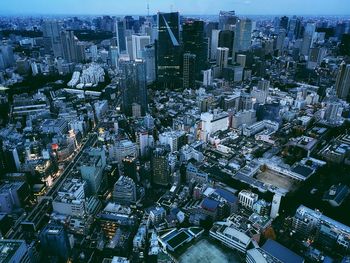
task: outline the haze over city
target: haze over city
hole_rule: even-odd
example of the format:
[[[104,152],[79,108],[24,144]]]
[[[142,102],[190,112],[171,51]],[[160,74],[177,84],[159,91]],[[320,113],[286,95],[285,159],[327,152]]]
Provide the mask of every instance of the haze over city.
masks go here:
[[[121,0],[99,0],[97,3],[96,0],[33,0],[29,1],[23,0],[3,0],[0,4],[0,14],[23,14],[30,15],[47,14],[62,15],[66,14],[85,15],[99,15],[103,14],[118,15],[129,14],[136,15],[147,14],[147,3],[150,8],[150,13],[155,13],[159,11],[167,12],[172,11],[178,11],[183,14],[209,15],[213,15],[224,9],[233,9],[243,15],[335,15],[349,15],[350,11],[350,6],[347,0],[334,0],[330,1],[324,0],[229,0],[147,0],[119,1]]]

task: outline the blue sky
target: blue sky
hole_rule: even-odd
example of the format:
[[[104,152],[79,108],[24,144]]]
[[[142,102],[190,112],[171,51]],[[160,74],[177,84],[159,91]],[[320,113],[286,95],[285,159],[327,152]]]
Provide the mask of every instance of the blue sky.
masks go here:
[[[167,12],[171,10],[178,11],[184,14],[217,14],[219,10],[235,10],[237,14],[261,14],[265,15],[276,14],[284,14],[288,15],[297,14],[306,15],[304,14],[315,15],[350,15],[350,0],[0,0],[0,13],[3,14],[109,14],[113,15],[130,14],[146,14],[147,1],[149,2],[151,14],[160,11]]]

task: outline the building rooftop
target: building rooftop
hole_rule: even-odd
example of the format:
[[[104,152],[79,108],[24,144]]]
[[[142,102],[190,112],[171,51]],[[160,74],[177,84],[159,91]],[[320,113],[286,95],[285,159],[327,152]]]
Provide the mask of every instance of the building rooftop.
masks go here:
[[[269,239],[265,243],[262,248],[264,250],[276,258],[285,263],[300,263],[304,262],[304,259],[289,249],[285,247],[277,242],[273,240]]]

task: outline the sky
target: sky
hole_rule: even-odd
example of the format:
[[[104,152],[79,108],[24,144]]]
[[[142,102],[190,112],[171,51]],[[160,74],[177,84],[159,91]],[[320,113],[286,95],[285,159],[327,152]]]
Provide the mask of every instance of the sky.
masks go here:
[[[178,11],[182,14],[187,14],[210,15],[217,14],[221,10],[235,10],[237,15],[338,15],[350,15],[350,0],[0,0],[0,13],[11,15],[19,14],[34,15],[60,15],[64,14],[89,15],[99,15],[103,14],[114,15],[136,15],[147,14],[147,3],[149,3],[150,13],[153,14],[159,11],[165,12],[174,11]]]

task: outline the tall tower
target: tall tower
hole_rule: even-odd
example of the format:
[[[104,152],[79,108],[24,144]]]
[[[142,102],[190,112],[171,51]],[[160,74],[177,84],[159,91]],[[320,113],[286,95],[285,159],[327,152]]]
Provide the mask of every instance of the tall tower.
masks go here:
[[[45,21],[42,27],[44,42],[46,52],[49,53],[53,52],[55,58],[56,57],[62,57],[63,55],[62,45],[61,41],[60,26],[58,22],[56,21]]]
[[[235,15],[235,11],[220,11],[219,16],[219,29],[222,30],[229,30],[231,25],[235,25],[237,21],[237,16]]]
[[[196,62],[196,55],[189,53],[185,53],[183,57],[183,88],[186,89],[190,88],[191,89],[195,88],[195,82]]]
[[[350,85],[350,64],[346,64],[345,62],[342,62],[339,69],[336,80],[336,88],[337,96],[341,99],[347,99],[348,95],[349,95]]]
[[[181,76],[180,67],[181,60],[180,51],[180,35],[179,12],[174,12],[170,13],[157,13],[158,29],[158,38],[156,46],[157,60],[156,59],[157,67],[157,78],[160,86],[164,88],[178,88],[180,81],[180,74]]]
[[[245,51],[246,51],[250,48],[251,42],[252,22],[250,19],[243,19],[239,20],[236,26],[235,36],[234,41],[234,52]]]
[[[122,21],[117,21],[116,24],[116,31],[117,45],[119,50],[119,54],[126,53],[126,38],[125,31],[126,29],[125,22],[124,20]]]
[[[121,81],[122,93],[122,109],[126,115],[131,116],[132,114],[132,104],[135,103],[139,104],[141,107],[141,114],[145,115],[147,108],[147,100],[146,77],[146,66],[144,61],[140,60],[134,61],[127,61],[120,63],[120,67],[123,73]]]
[[[229,49],[225,47],[219,47],[218,49],[217,47],[216,65],[219,66],[221,73],[223,69],[223,68],[227,67],[228,63],[228,59]]]
[[[167,186],[170,182],[170,170],[168,160],[168,151],[167,151],[162,147],[158,147],[153,151],[152,160],[153,178],[152,182],[158,185],[162,185]]]
[[[199,20],[188,20],[183,24],[182,29],[183,51],[191,53],[195,55],[196,57],[195,73],[197,78],[199,79],[202,70],[206,69],[207,59],[207,47],[205,39],[204,28],[204,22]]]
[[[61,34],[62,49],[63,53],[63,57],[66,61],[71,62],[77,62],[77,42],[75,38],[74,33],[73,31],[62,31]]]

